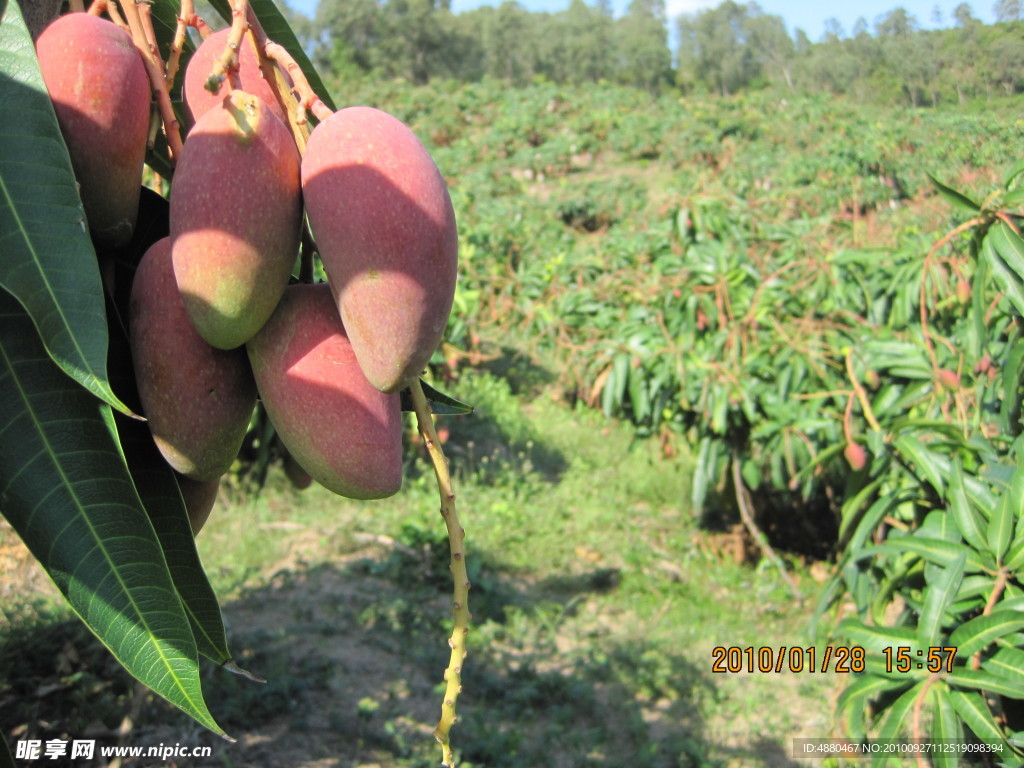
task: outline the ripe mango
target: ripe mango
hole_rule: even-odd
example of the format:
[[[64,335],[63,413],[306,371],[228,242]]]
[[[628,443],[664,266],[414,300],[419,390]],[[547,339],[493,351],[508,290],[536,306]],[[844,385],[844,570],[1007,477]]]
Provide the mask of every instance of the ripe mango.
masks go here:
[[[283,461],[283,467],[285,474],[294,488],[298,490],[304,490],[311,486],[313,480],[310,474],[303,469],[291,454],[286,452]]]
[[[238,453],[255,406],[256,389],[244,350],[223,351],[209,346],[193,328],[180,297],[172,268],[169,237],[153,244],[144,255],[135,274],[129,306],[129,334],[138,390],[143,411],[157,446],[172,468],[193,480],[206,481],[219,477],[228,469]]]
[[[457,271],[457,233],[454,213],[446,184],[425,147],[405,124],[386,113],[369,107],[352,107],[338,111],[314,128],[302,164],[302,188],[311,229],[356,356],[368,380],[382,392],[395,392],[411,384],[426,365],[441,340],[451,310]]]
[[[129,241],[136,222],[150,115],[151,89],[144,63],[129,35],[109,21],[84,13],[70,13],[55,20],[39,36],[36,46],[43,79],[51,98],[60,128],[67,145],[91,235],[98,248],[118,247]]]
[[[191,127],[204,113],[221,102],[230,91],[230,85],[226,79],[217,94],[207,90],[205,86],[215,61],[223,54],[230,29],[225,28],[208,36],[192,56],[186,69],[183,87],[183,97],[187,124]],[[279,104],[274,91],[264,77],[250,40],[246,35],[239,47],[239,67],[238,76],[241,89],[262,99],[268,107],[283,123],[288,124],[287,116]]]
[[[844,457],[851,468],[855,471],[861,471],[865,466],[867,462],[867,453],[864,447],[858,443],[849,441],[844,449]]]
[[[175,472],[175,477],[185,505],[194,536],[198,535],[208,519],[216,502],[218,495],[222,478],[218,477],[202,482],[191,479]]]
[[[358,499],[384,498],[399,491],[402,481],[402,420],[399,394],[381,394],[364,377],[342,325],[328,285],[290,285],[275,312],[261,331],[246,345],[259,392],[270,419],[287,451],[312,478],[337,494]]]
[[[299,183],[299,155],[289,130],[259,98],[238,90],[230,92],[221,103],[206,112],[188,135],[172,183],[169,214],[174,270],[187,312],[200,335],[211,345],[226,350],[241,346],[259,330],[275,308],[287,283],[298,251],[302,210]]]

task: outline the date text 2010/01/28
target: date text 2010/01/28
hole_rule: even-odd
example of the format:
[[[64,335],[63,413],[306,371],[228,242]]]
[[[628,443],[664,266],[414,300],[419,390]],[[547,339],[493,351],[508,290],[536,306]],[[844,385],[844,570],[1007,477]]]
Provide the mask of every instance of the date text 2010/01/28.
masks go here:
[[[719,646],[712,649],[712,673],[771,673],[792,672],[827,673],[830,669],[837,673],[860,673],[866,670],[866,650],[861,646],[843,647],[827,646],[820,651],[814,647],[736,647]],[[886,673],[898,672],[927,671],[933,673],[952,670],[957,647],[931,647],[919,650],[906,646],[881,648]]]

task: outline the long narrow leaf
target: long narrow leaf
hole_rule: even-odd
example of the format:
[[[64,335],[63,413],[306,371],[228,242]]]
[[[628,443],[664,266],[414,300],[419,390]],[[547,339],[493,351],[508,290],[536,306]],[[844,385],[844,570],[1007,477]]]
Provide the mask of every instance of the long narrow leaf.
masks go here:
[[[1017,235],[1004,224],[1000,223],[992,228],[983,243],[982,254],[997,281],[1018,314],[1024,315],[1024,246]]]
[[[920,696],[926,695],[927,690],[926,683],[922,681],[906,691],[894,702],[887,708],[884,718],[878,732],[878,738],[885,740],[895,740],[901,734],[907,714]],[[871,762],[873,766],[883,765],[890,757],[884,753],[877,753]],[[912,734],[917,737],[922,734]]]
[[[993,564],[986,563],[977,553],[961,544],[932,538],[915,536],[902,536],[898,538],[892,538],[879,545],[866,547],[856,556],[861,559],[878,554],[900,554],[913,553],[928,561],[946,567],[954,563],[961,553],[965,553],[965,568],[968,572],[986,570]]]
[[[27,311],[48,353],[67,374],[116,409],[129,412],[111,390],[106,374],[107,336],[103,294],[97,259],[89,237],[68,154],[40,71],[33,44],[16,3],[7,1],[0,24],[0,229],[0,283]]]
[[[966,550],[951,565],[944,569],[938,580],[928,585],[925,591],[923,604],[918,621],[918,638],[922,647],[930,647],[936,645],[943,616],[955,597],[963,578],[966,558]]]
[[[893,445],[904,457],[912,462],[921,475],[940,495],[944,494],[945,484],[943,478],[943,470],[942,463],[937,460],[936,453],[928,448],[925,444],[916,438],[904,435],[894,439]]]
[[[868,650],[880,653],[885,649],[900,646],[906,646],[910,648],[913,655],[920,647],[917,638],[917,634],[911,627],[887,627],[868,625],[858,618],[852,617],[843,620],[836,629],[836,634],[841,637],[847,638],[854,644]]]
[[[0,497],[3,513],[82,619],[130,673],[211,730],[222,733],[203,700],[195,642],[157,538],[108,429],[109,410],[60,371],[48,357],[22,308],[5,292],[0,292]]]
[[[973,213],[977,213],[980,209],[980,206],[968,197],[949,186],[939,181],[932,174],[927,174],[928,178],[936,188],[940,194],[953,204]]]
[[[949,695],[952,705],[962,720],[980,740],[1002,751],[1002,754],[1008,757],[1011,751],[1011,747],[1005,740],[1002,732],[982,696],[976,693],[952,690]]]
[[[992,614],[979,616],[969,620],[952,632],[949,639],[949,644],[957,648],[957,657],[964,658],[986,647],[997,639],[1011,633],[1024,629],[1024,615],[1017,611],[996,611]]]
[[[898,680],[872,675],[866,675],[858,678],[843,689],[836,701],[836,710],[841,712],[849,708],[862,708],[870,701],[882,693],[905,687],[910,682],[906,679]]]
[[[938,680],[930,689],[929,696],[934,714],[932,722],[931,740],[933,744],[957,744],[962,743],[963,735],[963,728],[951,701],[948,688],[944,682]],[[938,768],[955,768],[959,761],[959,756],[937,752],[932,758],[933,764]]]
[[[220,607],[199,559],[187,514],[172,472],[156,448],[145,424],[129,418],[118,419],[118,431],[127,456],[132,479],[148,513],[167,561],[170,573],[191,626],[198,652],[222,665],[231,659]]]
[[[1006,552],[1012,540],[1015,523],[1011,501],[1013,493],[1007,492],[1001,502],[993,512],[989,522],[987,533],[987,541],[989,549],[999,562]]]
[[[1016,699],[1024,699],[1024,683],[1001,676],[995,675],[985,670],[978,670],[963,668],[957,668],[946,678],[950,685],[981,690]]]
[[[948,497],[952,517],[965,541],[976,549],[986,549],[984,536],[982,532],[981,522],[968,499],[964,485],[962,465],[958,459],[953,462],[952,471],[949,476],[950,482]]]

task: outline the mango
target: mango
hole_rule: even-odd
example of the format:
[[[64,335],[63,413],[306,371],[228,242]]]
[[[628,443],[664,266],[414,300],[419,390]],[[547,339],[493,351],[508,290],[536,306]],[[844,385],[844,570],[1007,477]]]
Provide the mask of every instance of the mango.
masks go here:
[[[302,186],[310,227],[355,354],[368,380],[383,392],[397,392],[412,383],[426,365],[441,340],[453,303],[457,269],[457,231],[454,213],[446,184],[425,147],[406,125],[385,112],[367,107],[350,107],[333,114],[313,129],[302,164]]]
[[[84,13],[70,13],[55,20],[39,36],[36,46],[43,79],[49,93],[70,157],[91,236],[98,248],[114,248],[129,242],[136,222],[150,116],[151,89],[144,63],[129,35],[109,21]]]
[[[225,351],[213,348],[200,337],[191,324],[180,296],[172,268],[170,238],[164,238],[150,247],[141,260],[133,281],[129,306],[129,335],[136,380],[143,412],[155,442],[166,460],[174,470],[194,480],[208,481],[221,476],[230,466],[237,455],[246,432],[256,399],[255,385],[244,350]]]
[[[187,125],[191,127],[208,110],[222,102],[232,88],[226,79],[217,94],[207,90],[206,83],[215,62],[224,52],[229,31],[225,28],[208,36],[193,54],[186,69],[183,86],[183,98]],[[288,120],[285,111],[280,105],[273,89],[264,77],[249,37],[244,36],[238,52],[239,66],[238,74],[241,90],[261,98],[268,107],[283,123],[287,124]]]
[[[283,458],[283,466],[284,472],[293,487],[298,490],[304,490],[311,486],[313,481],[312,476],[302,468],[292,455],[285,450]]]
[[[402,484],[402,420],[399,394],[383,394],[368,382],[358,363],[339,316],[328,284],[289,286],[273,316],[247,346],[260,397],[285,449],[312,478],[333,492],[350,498],[371,499],[394,495]]]
[[[270,317],[287,283],[298,252],[302,209],[299,182],[299,155],[289,130],[259,98],[236,89],[201,117],[187,137],[171,186],[169,215],[174,270],[187,312],[200,335],[212,346],[230,350],[247,342]]]
[[[844,457],[851,468],[855,471],[860,471],[866,466],[867,460],[867,453],[863,446],[855,442],[848,442],[844,449]]]
[[[218,496],[222,477],[218,477],[202,482],[191,479],[175,472],[175,477],[184,502],[194,537],[198,534],[208,520]]]

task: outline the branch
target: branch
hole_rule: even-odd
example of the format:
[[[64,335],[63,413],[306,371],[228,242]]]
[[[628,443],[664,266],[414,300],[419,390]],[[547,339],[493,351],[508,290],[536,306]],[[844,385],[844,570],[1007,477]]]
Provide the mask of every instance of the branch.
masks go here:
[[[204,39],[210,35],[211,31],[203,19],[195,13],[193,0],[182,0],[180,13],[177,19],[177,25],[175,35],[171,44],[165,77],[168,88],[172,87],[180,65],[180,57],[185,43],[187,30],[189,26],[196,28]]]
[[[219,92],[221,85],[230,72],[237,73],[239,64],[238,55],[238,49],[247,28],[247,22],[248,0],[232,0],[232,22],[223,53],[215,61],[205,84],[206,89],[215,94]]]
[[[301,69],[284,47],[277,43],[267,40],[259,52],[266,55],[266,60],[261,56],[261,64],[265,72],[271,62],[277,65],[272,68],[276,77],[283,79],[281,72],[286,71],[292,84],[288,91],[288,100],[282,99],[296,143],[303,155],[311,131],[306,116],[311,111],[317,119],[322,121],[333,113],[313,91]],[[280,96],[283,89],[274,88]]]
[[[466,654],[466,637],[471,616],[468,607],[469,582],[465,563],[464,532],[457,515],[449,468],[436,433],[429,405],[418,379],[410,387],[419,430],[424,439],[434,470],[441,501],[441,514],[445,521],[449,540],[454,588],[453,603],[454,625],[449,644],[451,651],[449,665],[444,674],[446,685],[440,720],[434,730],[434,735],[442,747],[442,764],[451,768],[455,765],[449,738],[450,729],[456,721],[456,702],[461,689],[461,673]]]
[[[853,369],[852,358],[852,351],[847,353],[845,361],[847,374],[856,395],[861,405],[865,417],[872,429],[879,432],[883,431],[872,410],[866,393],[856,376]]]
[[[139,10],[136,0],[122,0],[122,7],[136,47],[140,52],[148,74],[164,126],[172,163],[180,157],[182,146],[178,121],[175,115],[164,76],[163,64],[155,47],[151,48],[145,31],[146,27]],[[109,10],[113,10],[116,4],[111,1]]]
[[[750,534],[764,555],[769,558],[778,569],[794,597],[800,600],[802,597],[795,583],[785,569],[785,564],[771,546],[767,538],[757,525],[755,521],[747,491],[743,481],[739,456],[735,452],[731,460],[732,476],[737,503],[742,521]]]
[[[294,78],[290,81],[282,68],[288,65],[279,63],[270,53],[271,47],[277,45],[268,38],[257,17],[250,7],[246,13],[258,61],[264,77],[276,95],[279,103],[288,118],[288,123],[301,156],[304,155],[310,132],[301,103],[293,91]],[[299,74],[302,78],[301,82],[308,84],[299,69]],[[290,55],[287,60],[291,61]]]

